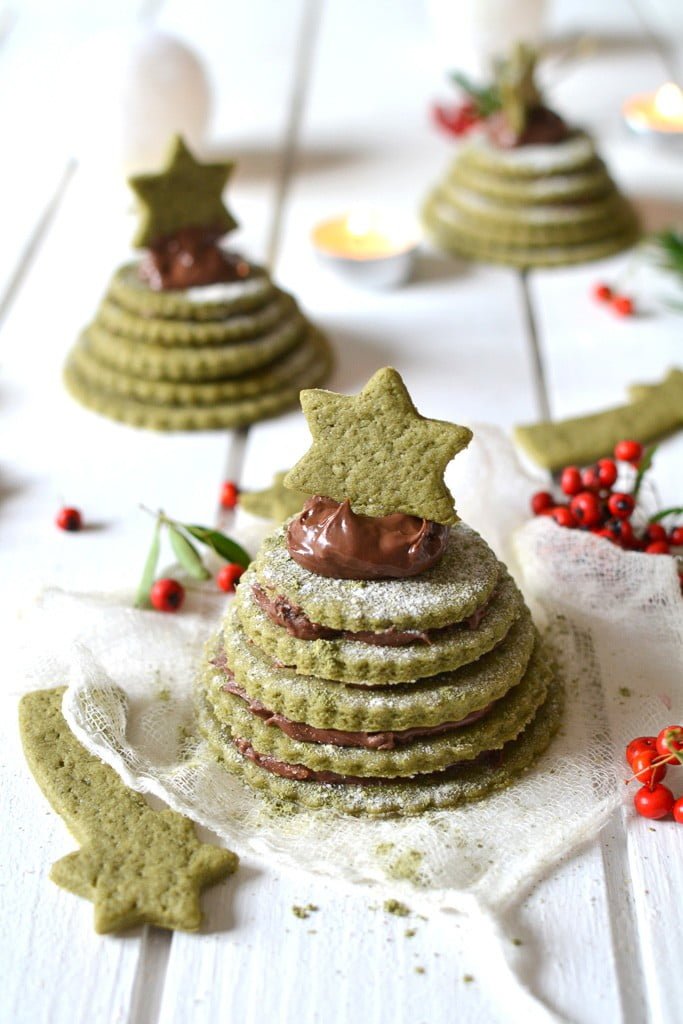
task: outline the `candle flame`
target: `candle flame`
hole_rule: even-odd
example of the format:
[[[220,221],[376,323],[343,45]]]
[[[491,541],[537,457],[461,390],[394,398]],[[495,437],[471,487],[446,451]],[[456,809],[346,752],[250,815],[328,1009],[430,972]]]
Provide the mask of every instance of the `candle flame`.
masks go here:
[[[672,82],[668,82],[661,86],[656,92],[653,105],[656,112],[659,116],[667,120],[676,121],[683,120],[683,92],[679,86]]]

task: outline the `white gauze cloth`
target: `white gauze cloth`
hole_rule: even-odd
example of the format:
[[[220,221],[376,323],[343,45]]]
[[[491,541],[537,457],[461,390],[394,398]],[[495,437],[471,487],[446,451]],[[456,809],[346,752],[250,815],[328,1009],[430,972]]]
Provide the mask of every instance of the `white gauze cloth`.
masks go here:
[[[193,731],[193,681],[204,644],[225,609],[225,597],[194,589],[180,615],[133,610],[130,596],[45,591],[27,620],[28,638],[21,664],[30,666],[26,687],[68,684],[63,713],[83,745],[114,767],[129,787],[161,797],[171,807],[213,830],[233,850],[350,881],[372,884],[422,904],[462,910],[478,907],[489,917],[507,906],[558,859],[595,834],[614,807],[632,793],[624,787],[623,743],[683,717],[681,654],[683,647],[683,605],[673,559],[624,552],[587,533],[563,529],[546,519],[529,520],[528,499],[540,482],[523,471],[509,442],[498,430],[481,427],[470,449],[453,463],[450,482],[462,518],[481,532],[515,574],[538,620],[556,645],[567,686],[566,712],[560,733],[535,767],[509,789],[471,806],[399,820],[357,820],[329,812],[299,811],[273,816],[261,798],[217,766]]]

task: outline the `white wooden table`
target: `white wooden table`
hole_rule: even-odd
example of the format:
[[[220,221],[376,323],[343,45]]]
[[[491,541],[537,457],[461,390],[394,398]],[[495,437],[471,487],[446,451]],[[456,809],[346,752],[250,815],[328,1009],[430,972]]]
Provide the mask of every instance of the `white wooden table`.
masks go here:
[[[229,198],[242,227],[237,241],[254,259],[270,259],[279,282],[295,291],[312,318],[333,336],[339,357],[333,388],[357,390],[376,367],[391,363],[403,373],[419,408],[432,417],[511,424],[536,418],[546,406],[558,417],[619,402],[629,381],[656,379],[682,358],[683,321],[665,313],[621,322],[591,302],[590,283],[614,275],[625,260],[523,277],[503,269],[468,267],[425,255],[414,283],[393,294],[353,291],[315,266],[307,230],[316,219],[363,199],[412,209],[447,161],[450,146],[428,125],[428,105],[444,87],[433,57],[433,29],[420,0],[324,0],[188,5],[172,0],[160,11],[159,26],[187,35],[206,55],[221,94],[214,135],[240,160]],[[81,411],[61,390],[60,367],[67,349],[94,307],[113,267],[127,255],[133,225],[125,191],[77,160],[59,130],[61,111],[51,95],[69,61],[64,46],[91,27],[28,4],[0,45],[0,239],[0,518],[3,625],[11,622],[24,598],[46,583],[95,589],[135,583],[148,542],[149,522],[136,508],[139,500],[198,521],[216,520],[219,484],[228,477],[263,486],[307,446],[305,425],[295,413],[237,434],[155,436],[118,426]],[[196,937],[145,928],[120,938],[94,935],[91,906],[54,886],[46,877],[51,863],[75,845],[28,775],[16,735],[16,700],[22,681],[5,673],[2,691],[0,1020],[20,1024],[73,1024],[236,1021],[468,1023],[509,1020],[490,969],[464,923],[453,917],[410,921],[417,934],[406,938],[406,921],[377,910],[370,894],[251,861],[205,897],[207,927]],[[680,970],[683,830],[652,825],[626,811],[615,815],[601,836],[539,883],[508,916],[509,958],[535,996],[554,1013],[581,1023],[683,1021],[683,974]],[[677,0],[556,0],[548,9],[553,39],[584,32],[598,40],[598,51],[558,84],[551,96],[558,107],[599,134],[605,154],[622,185],[660,222],[672,221],[683,200],[682,154],[650,150],[624,133],[617,112],[625,95],[683,74],[683,5]],[[681,501],[683,438],[663,445],[655,473],[664,502]],[[53,528],[53,515],[63,501],[77,505],[104,528],[71,537]],[[295,917],[291,906],[310,902],[321,908],[306,921]],[[27,99],[23,88],[28,79],[42,86]],[[546,1019],[545,1010],[529,1008],[528,1019]]]

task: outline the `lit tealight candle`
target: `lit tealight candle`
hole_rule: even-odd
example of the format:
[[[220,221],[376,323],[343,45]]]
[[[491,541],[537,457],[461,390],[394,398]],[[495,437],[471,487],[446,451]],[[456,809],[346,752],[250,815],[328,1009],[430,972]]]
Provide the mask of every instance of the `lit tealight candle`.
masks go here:
[[[624,103],[623,112],[626,122],[633,131],[641,135],[683,138],[683,90],[672,81],[661,86],[655,93],[641,94],[633,97]]]
[[[374,288],[389,288],[404,282],[411,273],[418,241],[418,231],[414,223],[401,215],[385,210],[360,208],[317,224],[312,231],[312,241],[319,255],[323,260],[352,281]]]

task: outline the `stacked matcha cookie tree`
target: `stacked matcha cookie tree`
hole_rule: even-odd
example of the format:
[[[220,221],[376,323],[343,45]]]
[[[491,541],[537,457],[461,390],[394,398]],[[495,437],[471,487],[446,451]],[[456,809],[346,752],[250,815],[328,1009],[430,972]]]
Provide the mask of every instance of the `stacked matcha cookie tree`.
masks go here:
[[[544,750],[560,719],[561,692],[520,592],[502,564],[475,531],[459,521],[442,475],[448,462],[472,437],[466,428],[420,416],[397,372],[389,367],[377,372],[359,395],[350,397],[317,390],[303,392],[302,405],[314,438],[313,447],[287,476],[288,486],[312,496],[301,511],[268,538],[242,579],[219,636],[210,644],[198,688],[199,724],[216,759],[252,787],[279,800],[359,814],[407,814],[477,799],[508,784]]]
[[[569,126],[544,104],[535,80],[535,53],[519,45],[508,59],[497,64],[493,86],[484,90],[475,90],[475,103],[481,104],[481,130],[474,141],[461,147],[446,175],[428,197],[422,212],[427,231],[437,246],[472,259],[523,267],[567,265],[608,256],[632,245],[638,235],[635,216],[628,202],[621,196],[588,135]]]
[[[230,163],[201,164],[178,136],[172,142],[165,167],[160,173],[142,175],[129,180],[141,207],[141,220],[134,244],[145,252],[141,260],[123,265],[115,273],[93,322],[85,328],[68,358],[65,373],[66,386],[78,401],[98,412],[131,425],[164,430],[213,429],[245,425],[277,413],[296,403],[300,389],[322,382],[330,368],[330,350],[325,338],[305,320],[293,297],[276,287],[266,271],[221,246],[221,239],[237,225],[220,197],[234,165]]]

